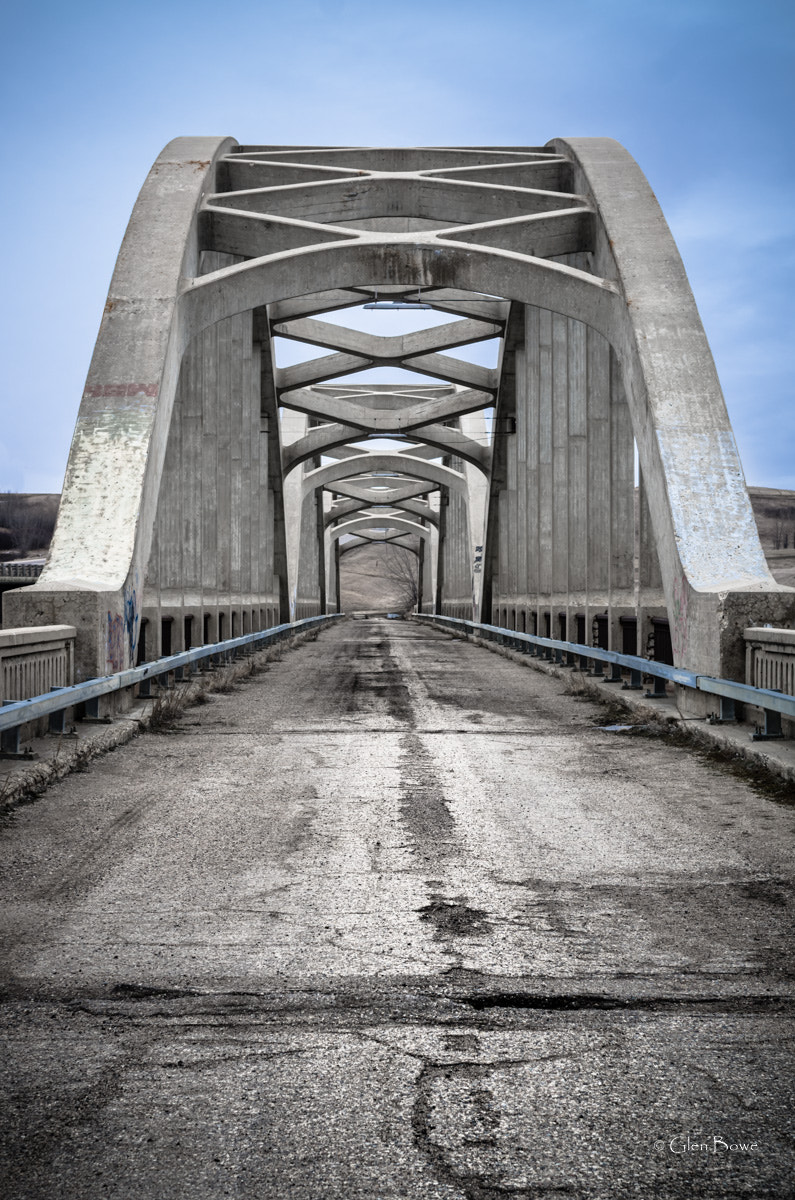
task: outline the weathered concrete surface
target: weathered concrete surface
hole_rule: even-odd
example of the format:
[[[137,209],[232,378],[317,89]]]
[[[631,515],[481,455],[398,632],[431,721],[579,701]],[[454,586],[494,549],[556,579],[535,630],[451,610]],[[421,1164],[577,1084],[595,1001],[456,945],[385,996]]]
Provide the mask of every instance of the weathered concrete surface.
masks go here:
[[[236,692],[187,713],[179,734],[137,740],[17,813],[3,830],[0,856],[6,887],[4,982],[5,1195],[10,1198],[175,1197],[315,1198],[676,1197],[790,1196],[795,1152],[791,1111],[792,810],[771,803],[677,747],[602,732],[600,709],[564,693],[560,682],[412,624],[365,620],[336,626]]]
[[[609,647],[644,651],[655,621],[668,617],[675,664],[706,675],[742,679],[746,626],[795,622],[795,593],[778,584],[766,567],[718,379],[681,260],[648,183],[628,153],[610,138],[557,139],[543,147],[331,148],[240,146],[231,138],[177,138],[164,149],[145,182],[121,248],[78,418],[51,555],[40,581],[7,597],[8,620],[25,626],[68,622],[77,628],[77,678],[114,672],[203,636],[205,640],[323,612],[335,584],[323,492],[351,497],[352,472],[395,472],[438,495],[439,524],[423,542],[423,608],[533,630],[583,623],[585,637],[607,615]],[[374,295],[461,319],[385,336],[357,323]],[[436,382],[417,391],[396,381],[350,383],[348,377],[370,369],[407,371]],[[386,435],[410,441],[406,453],[364,452],[360,443]],[[282,339],[314,348],[303,361],[278,363]],[[491,344],[489,367],[460,348]],[[372,502],[360,514],[382,529],[382,504]],[[635,518],[635,445],[642,484]],[[332,315],[350,307],[352,326],[339,325]]]

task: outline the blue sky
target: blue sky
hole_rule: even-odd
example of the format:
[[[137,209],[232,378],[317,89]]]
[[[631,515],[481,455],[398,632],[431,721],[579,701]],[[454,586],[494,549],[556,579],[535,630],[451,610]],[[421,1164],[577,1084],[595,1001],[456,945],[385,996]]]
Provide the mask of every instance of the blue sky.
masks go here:
[[[138,190],[161,147],[174,136],[228,134],[245,143],[539,145],[556,136],[614,136],[635,156],[655,189],[682,253],[713,349],[749,484],[795,488],[793,151],[792,136],[795,83],[795,7],[790,0],[492,0],[491,5],[463,0],[344,0],[330,5],[312,2],[144,0],[125,8],[86,1],[17,6],[5,16],[0,82],[5,117],[4,258],[0,448],[0,490],[58,491],[99,320],[118,248]]]

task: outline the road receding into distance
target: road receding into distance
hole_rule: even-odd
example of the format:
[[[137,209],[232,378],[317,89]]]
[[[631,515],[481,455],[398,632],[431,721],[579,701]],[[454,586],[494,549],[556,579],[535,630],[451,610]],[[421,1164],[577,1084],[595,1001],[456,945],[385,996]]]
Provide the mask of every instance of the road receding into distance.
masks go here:
[[[604,731],[604,710],[557,679],[408,621],[341,621],[230,692],[188,709],[173,733],[143,735],[7,817],[0,833],[3,886],[4,1200],[213,1200],[227,1196],[251,1200],[441,1200],[791,1197],[795,1166],[792,1111],[793,811],[758,794],[741,779],[662,739]]]

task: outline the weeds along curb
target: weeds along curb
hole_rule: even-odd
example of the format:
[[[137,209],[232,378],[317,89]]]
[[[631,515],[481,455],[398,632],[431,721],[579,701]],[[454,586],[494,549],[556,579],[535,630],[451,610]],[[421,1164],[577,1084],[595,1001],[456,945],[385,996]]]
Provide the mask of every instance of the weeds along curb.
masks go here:
[[[59,739],[37,739],[36,746],[54,746],[50,756],[10,771],[0,778],[0,814],[41,796],[53,784],[72,773],[85,771],[92,760],[112,751],[148,730],[154,733],[169,731],[188,707],[205,703],[209,694],[231,692],[237,682],[260,672],[271,662],[278,661],[284,652],[316,639],[319,631],[309,630],[226,666],[215,666],[213,670],[190,679],[150,700],[136,702],[134,710],[117,715],[109,725],[91,727],[91,733],[82,733],[78,742],[67,736]]]
[[[696,721],[682,716],[678,709],[662,709],[634,694],[625,697],[590,681],[578,668],[560,668],[553,663],[530,656],[476,636],[467,636],[449,628],[439,628],[439,633],[483,648],[542,674],[558,679],[569,694],[585,696],[604,707],[611,723],[624,714],[634,719],[641,718],[652,736],[661,736],[677,744],[689,747],[705,755],[718,766],[744,777],[749,784],[770,798],[795,803],[795,768],[777,758],[760,743],[740,741],[719,725],[713,726],[701,720]],[[749,730],[741,726],[744,733],[748,736]]]

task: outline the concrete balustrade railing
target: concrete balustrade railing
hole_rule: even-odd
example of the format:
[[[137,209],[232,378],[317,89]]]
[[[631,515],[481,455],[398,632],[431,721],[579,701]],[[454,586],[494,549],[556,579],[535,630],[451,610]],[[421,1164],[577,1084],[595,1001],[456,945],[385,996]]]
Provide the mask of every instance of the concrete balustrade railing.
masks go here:
[[[52,689],[71,686],[74,681],[74,649],[76,629],[68,625],[46,626],[0,630],[0,690],[3,704],[24,700],[32,696],[41,695]]]
[[[751,686],[795,694],[795,629],[785,629],[766,627],[754,627],[745,630],[746,654],[746,682]]]
[[[30,562],[20,561],[13,561],[4,563],[0,563],[0,578],[37,578],[41,575],[44,564],[43,560]]]
[[[753,627],[745,630],[746,656],[746,683],[754,687],[791,695],[795,694],[795,629],[764,627]],[[795,719],[782,719],[782,731],[790,736],[795,736]]]

